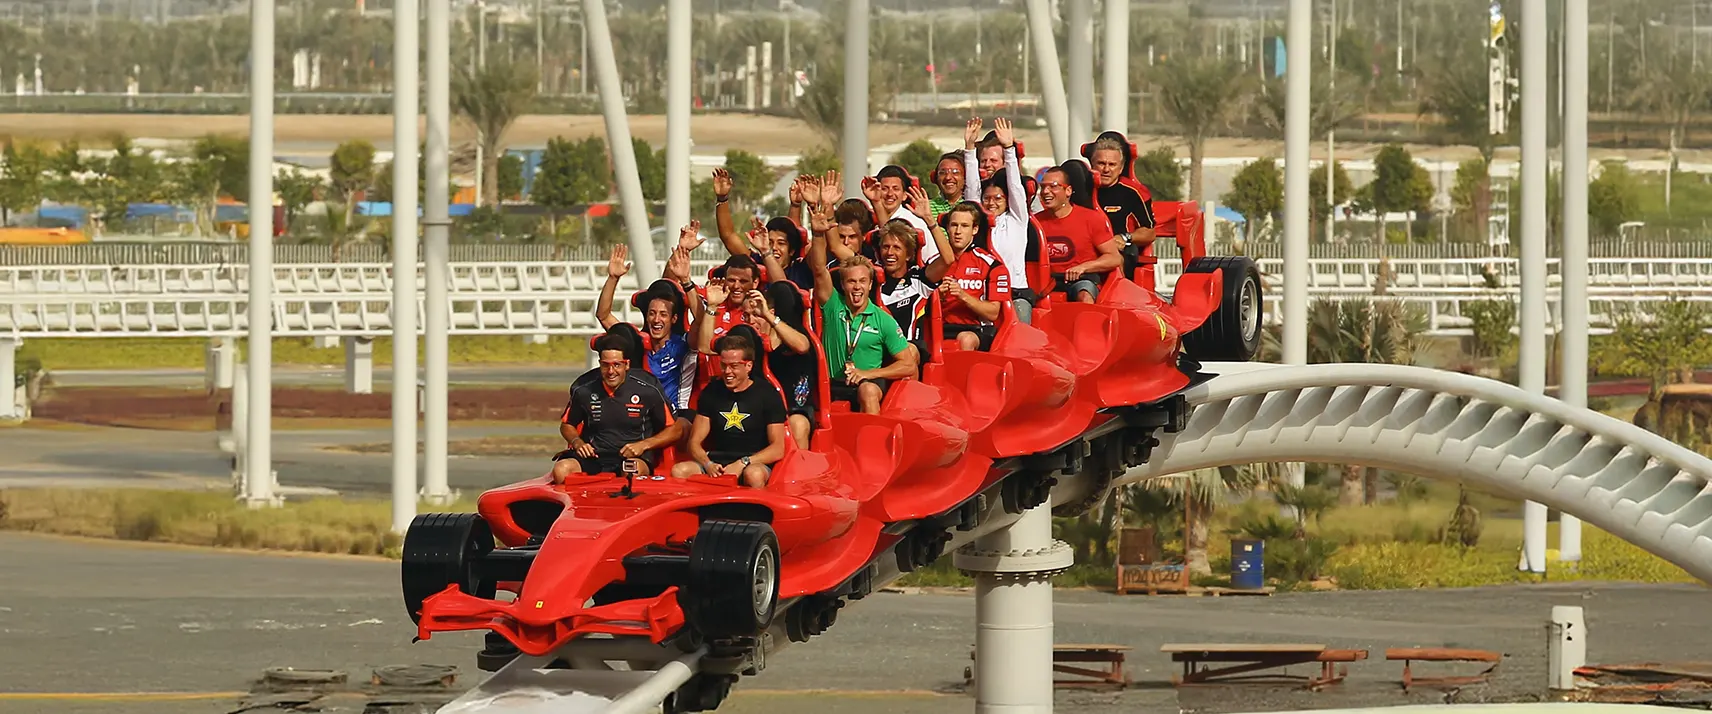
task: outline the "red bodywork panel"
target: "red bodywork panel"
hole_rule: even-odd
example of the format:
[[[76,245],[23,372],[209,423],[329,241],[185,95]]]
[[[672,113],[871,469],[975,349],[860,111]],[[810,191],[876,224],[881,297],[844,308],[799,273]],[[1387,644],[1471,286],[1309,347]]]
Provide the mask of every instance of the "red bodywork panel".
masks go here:
[[[1112,273],[1094,304],[1069,303],[1049,294],[1035,306],[1032,324],[1019,323],[1006,302],[991,352],[964,352],[952,342],[931,341],[921,380],[895,382],[878,415],[852,413],[829,404],[823,369],[818,424],[809,451],[790,446],[765,489],[734,488],[730,479],[637,480],[634,498],[614,497],[624,479],[575,475],[558,487],[546,476],[486,492],[477,507],[503,546],[518,547],[531,538],[511,507],[526,501],[562,506],[523,583],[501,584],[518,595],[512,602],[476,597],[451,586],[423,602],[418,637],[442,631],[492,629],[530,655],[546,655],[574,638],[593,633],[640,635],[660,643],[685,623],[675,587],[655,596],[586,607],[600,589],[625,578],[624,557],[662,548],[681,552],[700,526],[699,508],[735,503],[764,507],[780,543],[780,600],[836,589],[897,538],[881,533],[886,524],[943,515],[1003,477],[993,464],[1008,457],[1052,451],[1110,418],[1099,409],[1156,402],[1187,387],[1190,379],[1177,368],[1180,337],[1202,324],[1219,305],[1221,274],[1183,274],[1169,303],[1151,290],[1153,261],[1146,255],[1134,281]],[[1158,236],[1175,236],[1185,263],[1204,252],[1202,216],[1196,204],[1157,202]],[[942,317],[932,309],[930,330],[939,333]]]

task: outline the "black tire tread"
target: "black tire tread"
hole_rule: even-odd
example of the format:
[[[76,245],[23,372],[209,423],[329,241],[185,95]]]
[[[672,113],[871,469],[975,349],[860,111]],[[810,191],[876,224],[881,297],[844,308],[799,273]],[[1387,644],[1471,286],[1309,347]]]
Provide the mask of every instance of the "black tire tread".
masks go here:
[[[709,638],[750,636],[758,634],[770,626],[777,611],[778,568],[781,564],[777,539],[768,524],[756,522],[709,520],[702,524],[691,547],[689,570],[685,585],[680,591],[680,603],[689,622]],[[775,584],[772,609],[764,618],[755,616],[751,599],[752,562],[762,547],[771,547],[774,556]]]
[[[474,566],[465,562],[465,550],[474,539],[482,553],[492,550],[493,544],[491,529],[480,515],[472,513],[429,513],[419,515],[412,521],[402,545],[401,562],[401,585],[407,612],[414,622],[419,622],[421,602],[454,582],[465,588],[464,578]],[[477,582],[471,595],[491,598],[492,583]]]
[[[1261,330],[1257,330],[1254,340],[1246,340],[1242,332],[1239,301],[1243,284],[1251,278],[1259,282],[1258,268],[1253,260],[1245,256],[1207,256],[1191,260],[1184,273],[1211,273],[1223,271],[1226,275],[1220,305],[1200,327],[1182,336],[1182,348],[1190,357],[1199,361],[1222,361],[1243,362],[1252,360],[1259,351]]]

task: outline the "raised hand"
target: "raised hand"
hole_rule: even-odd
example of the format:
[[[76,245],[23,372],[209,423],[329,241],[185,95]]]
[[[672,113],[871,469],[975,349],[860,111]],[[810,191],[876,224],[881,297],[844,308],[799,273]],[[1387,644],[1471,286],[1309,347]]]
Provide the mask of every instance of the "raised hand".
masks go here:
[[[820,189],[820,202],[827,205],[838,204],[843,198],[843,187],[839,170],[828,170],[821,180]]]
[[[965,137],[965,149],[974,149],[981,138],[982,120],[978,117],[972,117],[966,122]]]
[[[713,170],[712,175],[712,185],[715,195],[718,200],[725,200],[728,198],[733,186],[733,182],[730,174],[728,170],[722,167]]]
[[[804,176],[800,173],[788,187],[788,200],[790,205],[800,205],[804,200]]]
[[[699,219],[694,219],[688,224],[681,228],[678,246],[681,249],[692,251],[699,247],[706,239],[700,235],[700,223]]]
[[[674,279],[681,283],[690,280],[691,257],[690,251],[680,246],[672,251],[665,265],[665,273],[667,277]]]
[[[621,243],[613,246],[608,263],[608,275],[614,278],[620,278],[627,274],[631,266],[627,259],[628,249],[626,244]]]
[[[729,293],[727,288],[722,281],[709,281],[706,291],[707,303],[710,306],[721,304],[727,299]]]
[[[747,234],[752,248],[759,253],[766,255],[771,251],[771,247],[768,230],[758,217],[752,217],[752,228]]]
[[[932,206],[925,190],[918,186],[911,186],[905,190],[910,200],[910,209],[915,215],[930,223],[933,222]]]
[[[995,138],[999,141],[1002,146],[1007,147],[1014,146],[1015,142],[1012,124],[1007,118],[996,118],[994,125]]]
[[[861,190],[871,205],[879,205],[881,194],[880,184],[877,178],[870,176],[865,176],[861,181]]]
[[[835,202],[826,202],[816,206],[810,215],[810,227],[812,232],[816,234],[826,234],[831,230],[834,224]]]

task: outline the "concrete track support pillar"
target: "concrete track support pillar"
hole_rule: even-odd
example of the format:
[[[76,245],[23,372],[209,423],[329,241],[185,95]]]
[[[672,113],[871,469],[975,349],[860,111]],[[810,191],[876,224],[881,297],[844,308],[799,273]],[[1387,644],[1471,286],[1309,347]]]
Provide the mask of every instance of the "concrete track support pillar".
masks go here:
[[[23,400],[19,397],[24,393],[23,387],[18,384],[18,374],[16,368],[16,353],[22,343],[18,339],[0,338],[0,419],[6,420],[21,419],[24,415],[21,408]]]
[[[1075,558],[1069,545],[1052,537],[1051,505],[1043,504],[1023,513],[1016,523],[955,552],[955,567],[975,574],[977,624],[974,675],[977,714],[1049,714],[1053,707],[1053,606],[1051,576],[1072,566]]]
[[[1042,99],[1046,112],[1054,162],[1068,161],[1073,149],[1067,95],[1058,57],[1057,48],[1046,0],[1027,0],[1026,7],[1030,37],[1038,71]]]
[[[344,341],[345,363],[345,386],[347,393],[358,394],[373,394],[373,339],[369,337],[345,337]]]
[[[207,387],[211,390],[228,390],[233,388],[233,372],[236,362],[236,340],[231,337],[218,337],[210,340],[207,349]]]

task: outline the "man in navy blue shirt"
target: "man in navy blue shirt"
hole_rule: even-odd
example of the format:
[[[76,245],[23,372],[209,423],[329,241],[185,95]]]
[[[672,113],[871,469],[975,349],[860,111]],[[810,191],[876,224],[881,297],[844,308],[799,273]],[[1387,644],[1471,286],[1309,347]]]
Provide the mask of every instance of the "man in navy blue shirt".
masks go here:
[[[698,365],[687,332],[687,303],[699,300],[688,277],[689,253],[681,248],[674,251],[666,266],[665,277],[632,298],[632,305],[642,312],[648,371],[657,378],[668,402],[675,411],[687,410]],[[628,247],[621,244],[614,247],[608,265],[608,274],[596,308],[596,316],[603,328],[609,329],[620,321],[611,310],[618,284],[631,266],[626,260]],[[693,222],[685,231],[693,231],[699,228],[699,222]]]
[[[631,362],[618,338],[610,333],[595,339],[593,347],[600,358],[599,379],[581,379],[572,389],[561,419],[560,431],[568,447],[554,457],[553,483],[561,483],[571,474],[620,474],[628,471],[642,477],[651,476],[660,459],[660,450],[678,440],[683,430],[675,427],[672,410],[654,379],[631,371]]]

